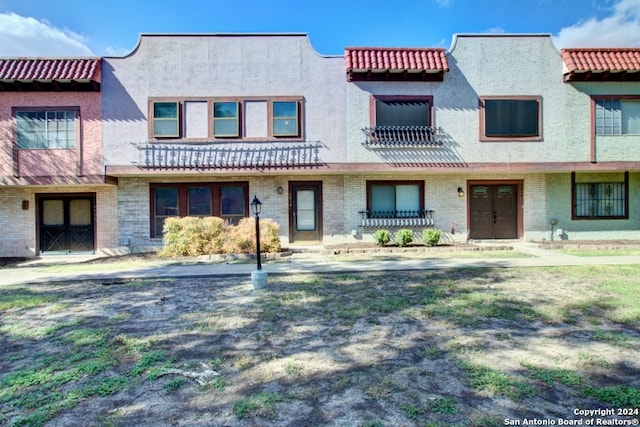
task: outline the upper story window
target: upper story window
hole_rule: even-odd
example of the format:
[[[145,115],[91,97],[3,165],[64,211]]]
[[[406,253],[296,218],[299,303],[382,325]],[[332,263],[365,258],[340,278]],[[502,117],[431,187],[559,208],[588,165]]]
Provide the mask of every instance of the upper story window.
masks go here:
[[[522,140],[541,140],[542,133],[541,129],[541,97],[482,97],[480,101],[480,117],[481,131],[480,140],[485,141]]]
[[[433,100],[431,96],[372,96],[371,101],[371,126],[363,128],[366,137],[365,145],[374,147],[401,146],[429,146],[442,145],[436,136],[436,130],[432,125],[432,108]]]
[[[17,145],[19,149],[66,149],[75,148],[78,134],[77,129],[77,120],[80,112],[76,109],[21,109],[13,111],[16,119],[17,141]]]
[[[278,137],[283,136],[296,137],[300,135],[298,113],[299,106],[297,101],[272,101],[272,131],[273,135]]]
[[[613,135],[640,134],[640,98],[635,99],[631,98],[604,98],[595,100],[595,135]]]
[[[153,102],[153,136],[158,138],[179,137],[179,106],[178,102]]]
[[[213,133],[214,137],[239,137],[239,106],[238,102],[213,102]]]
[[[169,100],[165,98],[155,100],[150,98],[149,107],[150,118],[149,133],[151,139],[166,140],[181,140],[193,142],[205,142],[218,139],[223,140],[228,139],[254,141],[269,139],[292,139],[299,140],[303,138],[303,119],[302,98],[285,98],[281,97],[263,98],[258,97],[236,98],[224,97],[226,98],[193,98]]]
[[[431,125],[431,98],[376,97],[375,100],[375,126],[418,126],[427,127]]]

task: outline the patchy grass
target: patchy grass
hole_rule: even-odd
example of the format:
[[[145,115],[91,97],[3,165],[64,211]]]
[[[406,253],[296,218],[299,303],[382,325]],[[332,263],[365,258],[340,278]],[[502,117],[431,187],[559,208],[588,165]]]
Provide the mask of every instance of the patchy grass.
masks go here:
[[[75,425],[166,425],[179,418],[186,425],[342,425],[498,426],[506,419],[573,417],[573,408],[615,407],[640,408],[640,330],[639,265],[505,269],[480,269],[323,275],[271,276],[268,289],[255,293],[246,278],[153,279],[105,287],[93,281],[2,287],[0,298],[0,424],[10,426]]]

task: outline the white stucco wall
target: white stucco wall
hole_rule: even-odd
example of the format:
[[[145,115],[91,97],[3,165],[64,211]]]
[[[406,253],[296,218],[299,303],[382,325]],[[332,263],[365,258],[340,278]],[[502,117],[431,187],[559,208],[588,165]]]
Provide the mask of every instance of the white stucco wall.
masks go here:
[[[394,159],[411,158],[418,162],[446,162],[451,163],[502,162],[506,163],[537,162],[588,161],[589,148],[588,141],[584,141],[585,146],[577,151],[573,146],[570,152],[565,142],[566,105],[567,93],[576,90],[562,82],[562,60],[549,35],[512,36],[506,35],[460,35],[455,38],[448,55],[450,71],[444,74],[444,82],[356,82],[347,84],[347,139],[349,143],[349,160],[354,161],[388,161]],[[444,146],[437,148],[403,149],[392,152],[381,150],[368,150],[363,147],[364,136],[361,129],[370,123],[369,103],[370,95],[433,95],[434,113],[434,125],[444,130]],[[527,142],[506,141],[502,142],[479,142],[479,116],[478,99],[483,96],[542,96],[542,140]]]
[[[344,82],[344,59],[340,57],[322,57],[312,48],[306,35],[283,35],[143,35],[134,51],[124,58],[105,58],[102,77],[104,126],[104,157],[106,165],[131,165],[140,156],[131,143],[145,143],[149,140],[148,121],[148,101],[150,97],[202,98],[213,97],[271,97],[282,96],[303,97],[305,141],[320,142],[325,148],[321,150],[321,160],[325,162],[343,161],[345,152],[343,141],[345,117]]]

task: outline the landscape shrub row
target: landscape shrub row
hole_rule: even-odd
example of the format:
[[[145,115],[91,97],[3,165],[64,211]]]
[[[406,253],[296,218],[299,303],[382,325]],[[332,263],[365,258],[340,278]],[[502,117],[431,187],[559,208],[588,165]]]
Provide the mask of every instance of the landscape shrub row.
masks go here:
[[[425,246],[436,246],[440,239],[442,233],[441,230],[434,228],[427,228],[422,231],[422,241]],[[401,229],[396,231],[393,237],[396,244],[400,247],[406,246],[413,242],[413,230],[407,229]],[[392,236],[390,231],[385,229],[380,229],[375,231],[373,238],[377,246],[386,246],[391,240]]]
[[[159,252],[160,256],[168,257],[185,256],[194,256],[216,254],[230,254],[251,253],[256,251],[255,226],[255,220],[251,218],[243,218],[237,225],[233,225],[218,217],[206,217],[202,218],[196,217],[173,217],[167,219],[164,224],[163,235],[164,248]],[[272,253],[279,252],[281,248],[279,237],[279,225],[271,219],[260,219],[260,244],[262,253]]]

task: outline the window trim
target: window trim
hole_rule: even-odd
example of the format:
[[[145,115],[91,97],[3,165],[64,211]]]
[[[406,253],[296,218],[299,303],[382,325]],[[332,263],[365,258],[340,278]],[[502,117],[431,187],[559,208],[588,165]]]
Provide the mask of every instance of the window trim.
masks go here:
[[[184,143],[213,142],[231,140],[241,142],[282,141],[288,141],[297,142],[304,141],[305,135],[305,121],[304,96],[282,96],[212,97],[149,97],[148,102],[148,138],[150,142],[173,143]],[[155,136],[153,125],[153,107],[156,102],[174,102],[178,104],[178,136]],[[238,106],[238,136],[214,136],[214,102],[236,102]],[[184,110],[186,102],[206,102],[208,113],[207,121],[208,125],[207,137],[186,138]],[[273,128],[273,102],[295,102],[297,106],[297,127],[298,131],[296,135],[275,135]],[[267,132],[264,137],[246,137],[246,116],[244,111],[246,102],[265,102],[267,114],[264,118]]]
[[[181,138],[183,134],[182,129],[182,113],[184,106],[182,101],[169,98],[171,99],[159,99],[149,100],[149,136],[156,140],[163,140],[175,138]],[[172,103],[176,104],[177,110],[177,114],[176,118],[155,118],[155,103],[164,103],[168,104]],[[176,135],[155,135],[155,124],[156,120],[176,120]]]
[[[482,96],[478,98],[479,120],[479,140],[482,142],[541,142],[543,139],[542,130],[543,132],[543,119],[542,96],[517,96],[501,95],[499,96]],[[500,136],[486,136],[486,124],[485,101],[488,100],[521,101],[536,101],[538,104],[538,112],[537,135],[533,136],[514,136],[510,135]]]
[[[419,212],[425,210],[425,180],[366,180],[366,204],[368,214],[372,211],[372,188],[377,185],[395,186],[404,185],[417,185],[419,190],[419,200],[418,204],[419,208]]]
[[[155,211],[156,205],[155,190],[161,188],[177,188],[178,192],[178,210],[177,217],[184,217],[188,216],[188,192],[189,188],[198,187],[208,187],[211,191],[211,206],[212,214],[208,216],[226,219],[233,215],[222,216],[221,196],[223,187],[242,187],[245,193],[244,204],[244,218],[249,217],[250,212],[249,199],[249,181],[230,181],[218,182],[205,181],[201,182],[181,182],[149,183],[149,224],[150,238],[162,238],[162,235],[157,236],[155,232],[156,224],[156,216]],[[194,217],[206,217],[201,215],[197,215]],[[237,218],[237,215],[232,216]]]
[[[640,95],[591,95],[591,131],[592,137],[623,137],[628,136],[637,137],[639,134],[622,133],[622,121],[620,124],[621,133],[617,134],[608,134],[604,133],[600,134],[596,131],[596,125],[597,116],[596,118],[597,104],[598,101],[612,100],[625,101],[640,101]]]
[[[576,172],[571,172],[571,214],[572,220],[629,220],[629,172],[625,171],[623,175],[624,195],[624,215],[618,216],[580,216],[576,215],[577,196],[576,191],[576,184],[599,184],[608,182],[615,183],[620,183],[620,181],[599,181],[595,182],[591,181],[587,182],[576,182]]]
[[[377,127],[377,118],[376,101],[383,101],[410,102],[410,101],[425,102],[429,104],[429,126],[434,128],[434,120],[433,95],[370,95],[370,117],[369,119],[371,127]]]
[[[79,150],[82,144],[81,133],[81,125],[80,106],[21,106],[19,107],[13,107],[11,112],[14,123],[14,145],[16,150]],[[75,137],[73,146],[68,146],[63,148],[57,147],[52,148],[48,147],[43,148],[35,147],[20,147],[18,143],[18,119],[17,115],[22,112],[75,112],[74,123],[74,131]]]
[[[303,132],[302,127],[303,119],[301,98],[276,97],[268,100],[268,133],[269,137],[279,140],[286,139],[302,139]],[[276,118],[274,111],[274,102],[290,102],[296,104],[296,112],[297,114],[296,119],[297,123],[296,124],[297,132],[294,134],[276,134],[274,125]]]
[[[242,108],[243,103],[235,99],[228,100],[224,99],[215,99],[208,102],[210,106],[210,112],[208,115],[209,120],[211,123],[209,133],[213,139],[217,139],[240,138],[242,134],[241,125],[243,119]],[[232,119],[224,117],[215,118],[215,103],[234,103],[236,106],[236,115]],[[236,130],[235,134],[223,135],[216,135],[215,130],[215,126],[216,120],[221,120],[225,121],[235,120],[236,124],[235,130]]]

